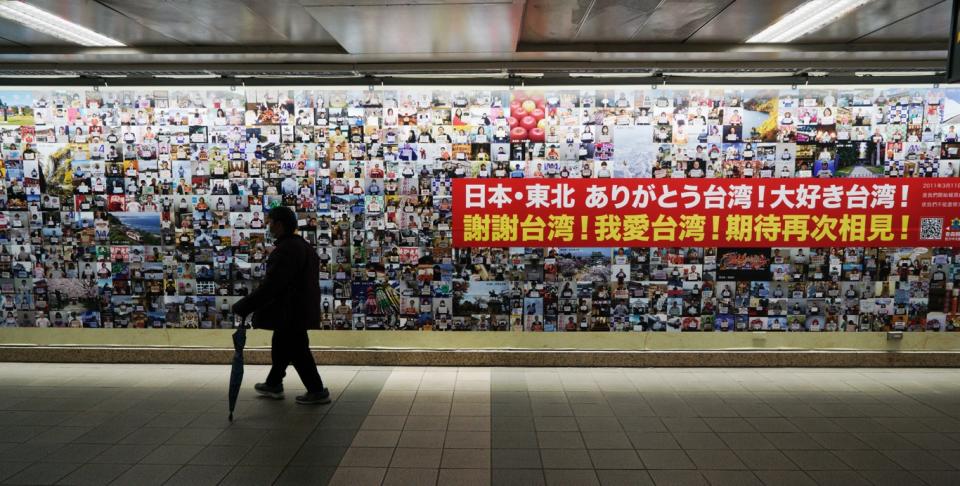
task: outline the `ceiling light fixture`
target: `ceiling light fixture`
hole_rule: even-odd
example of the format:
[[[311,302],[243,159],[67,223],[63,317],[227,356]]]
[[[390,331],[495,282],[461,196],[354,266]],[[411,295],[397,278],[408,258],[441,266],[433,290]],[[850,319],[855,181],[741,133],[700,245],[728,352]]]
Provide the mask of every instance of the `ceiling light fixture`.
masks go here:
[[[283,74],[252,74],[254,75],[245,74],[235,75],[234,78],[247,78],[270,79],[351,79],[363,77],[360,73],[345,73],[343,74],[327,74],[305,75]]]
[[[490,72],[488,73],[387,73],[373,74],[373,77],[380,78],[415,79],[459,79],[463,78],[490,79],[505,79],[509,77],[509,74],[505,72]]]
[[[166,74],[162,75],[154,75],[154,78],[181,79],[211,79],[220,78],[221,76],[217,74]]]
[[[9,79],[56,79],[79,78],[80,76],[76,74],[45,74],[41,75],[39,74],[35,75],[31,74],[20,75],[10,74],[1,74],[0,78]]]
[[[860,77],[907,77],[930,76],[936,76],[942,74],[941,72],[933,71],[861,71],[855,72],[855,76]]]
[[[779,71],[761,72],[752,72],[748,71],[740,72],[735,71],[733,72],[668,72],[662,73],[666,76],[679,77],[710,78],[758,78],[781,77],[793,76],[794,72],[790,71],[777,72]]]
[[[873,0],[812,0],[791,11],[769,26],[746,41],[748,43],[783,43],[792,41],[807,34],[818,30]]]
[[[655,73],[646,71],[644,72],[570,72],[568,77],[575,78],[632,78],[651,77]]]
[[[36,31],[85,46],[96,47],[126,47],[123,43],[95,32],[87,28],[62,18],[46,11],[20,1],[10,0],[0,0],[0,16],[16,22]]]

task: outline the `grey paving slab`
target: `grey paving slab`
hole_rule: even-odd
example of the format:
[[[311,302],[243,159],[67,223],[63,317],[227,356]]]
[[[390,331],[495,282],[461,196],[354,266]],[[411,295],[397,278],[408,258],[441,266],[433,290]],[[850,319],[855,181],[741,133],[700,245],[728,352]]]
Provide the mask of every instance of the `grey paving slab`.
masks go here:
[[[960,485],[960,401],[960,370],[878,369],[663,369],[368,367],[321,367],[335,400],[329,407],[301,407],[290,400],[261,400],[248,388],[241,393],[240,419],[231,424],[223,417],[223,366],[58,365],[0,363],[0,484],[129,485],[173,484],[286,485],[314,484],[387,485],[711,485]],[[266,367],[250,366],[251,374],[265,373]]]

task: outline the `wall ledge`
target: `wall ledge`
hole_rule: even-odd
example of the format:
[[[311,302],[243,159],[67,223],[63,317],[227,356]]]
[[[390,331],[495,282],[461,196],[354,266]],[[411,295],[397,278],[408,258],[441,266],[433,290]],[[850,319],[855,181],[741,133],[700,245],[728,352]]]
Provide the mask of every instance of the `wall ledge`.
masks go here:
[[[960,351],[875,351],[853,350],[761,350],[753,349],[731,350],[674,350],[652,351],[608,350],[478,349],[435,350],[431,349],[371,349],[312,347],[319,365],[437,366],[614,367],[960,367]],[[218,347],[110,346],[79,346],[0,345],[0,362],[13,362],[184,364],[203,364],[230,365],[234,353],[232,348]],[[246,364],[270,364],[269,348],[253,347],[244,352]]]

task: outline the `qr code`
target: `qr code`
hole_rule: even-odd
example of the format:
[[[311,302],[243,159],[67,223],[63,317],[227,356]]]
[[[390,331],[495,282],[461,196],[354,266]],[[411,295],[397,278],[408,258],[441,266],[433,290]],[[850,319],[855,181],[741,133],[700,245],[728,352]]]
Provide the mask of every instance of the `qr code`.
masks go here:
[[[921,225],[920,240],[938,240],[942,238],[942,234],[943,218],[921,218]]]

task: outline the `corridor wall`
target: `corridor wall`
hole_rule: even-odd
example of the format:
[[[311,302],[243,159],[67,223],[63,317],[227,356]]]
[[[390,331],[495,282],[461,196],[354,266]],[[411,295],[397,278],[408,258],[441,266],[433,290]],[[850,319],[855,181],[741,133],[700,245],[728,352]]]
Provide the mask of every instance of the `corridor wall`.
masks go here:
[[[912,86],[760,87],[576,87],[520,89],[447,87],[363,88],[272,87],[0,88],[0,278],[2,327],[223,328],[234,325],[229,306],[256,286],[272,243],[264,228],[265,212],[274,205],[288,205],[299,214],[301,234],[319,248],[322,329],[705,332],[770,331],[800,332],[955,331],[959,326],[960,256],[954,248],[473,248],[453,248],[450,180],[462,177],[586,178],[647,177],[657,178],[950,177],[960,175],[960,89]]]

